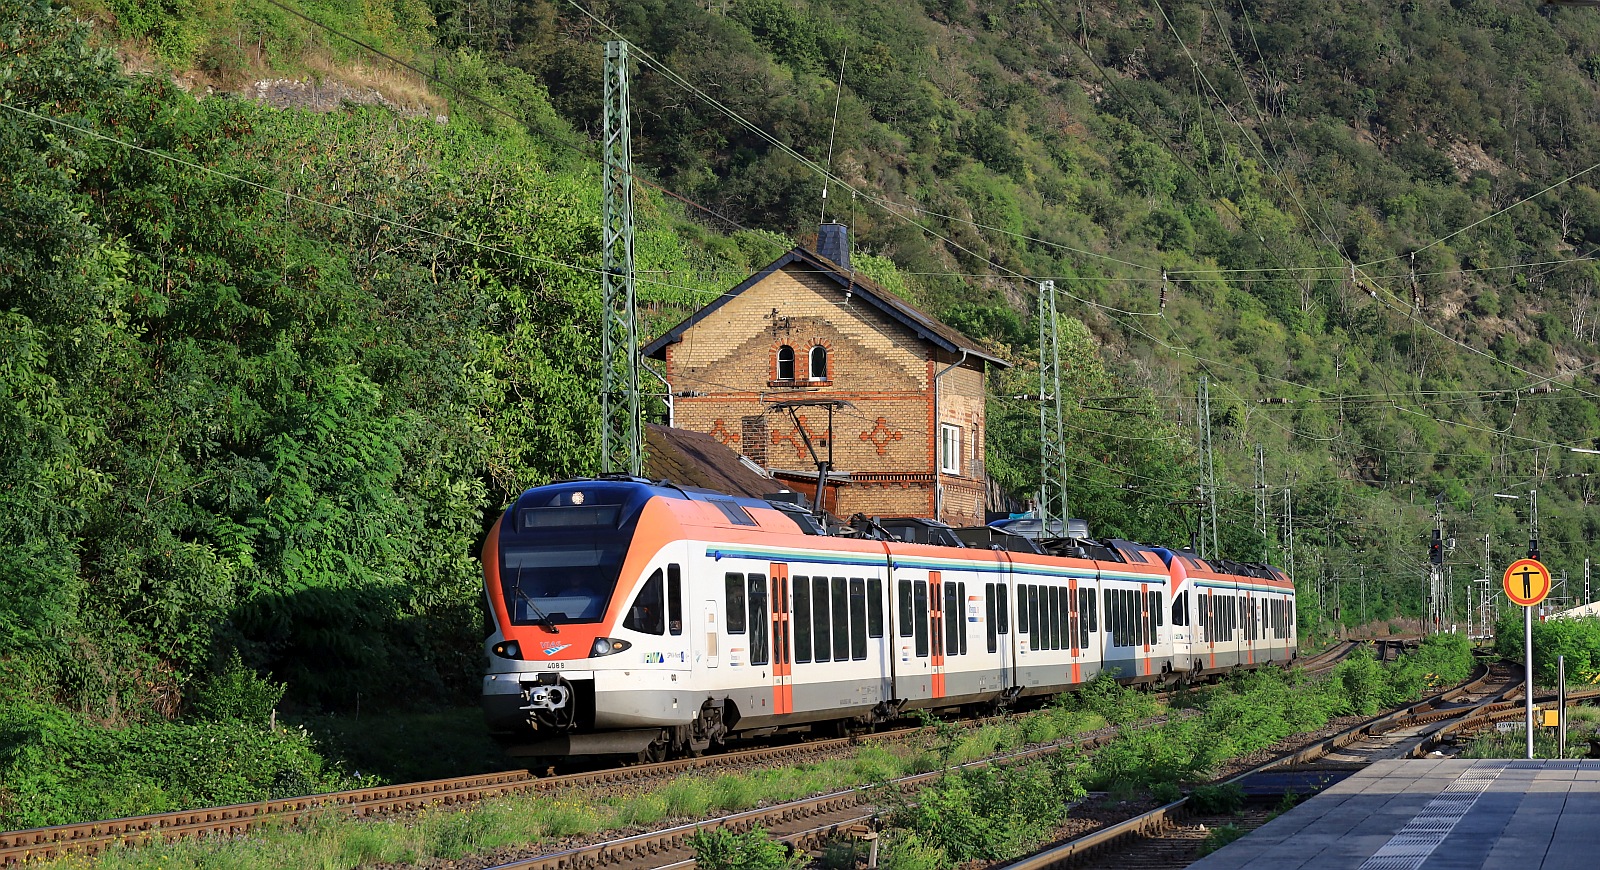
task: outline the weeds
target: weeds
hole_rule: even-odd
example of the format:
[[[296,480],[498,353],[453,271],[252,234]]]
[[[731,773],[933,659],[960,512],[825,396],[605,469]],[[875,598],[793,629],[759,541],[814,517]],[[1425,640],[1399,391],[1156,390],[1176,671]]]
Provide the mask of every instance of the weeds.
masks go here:
[[[1234,824],[1227,824],[1211,830],[1198,848],[1197,857],[1204,857],[1245,836],[1246,832]]]
[[[796,853],[780,842],[775,841],[762,829],[755,829],[741,833],[735,833],[725,828],[711,828],[698,831],[687,840],[696,853],[696,865],[707,870],[798,870],[809,863],[804,853]]]

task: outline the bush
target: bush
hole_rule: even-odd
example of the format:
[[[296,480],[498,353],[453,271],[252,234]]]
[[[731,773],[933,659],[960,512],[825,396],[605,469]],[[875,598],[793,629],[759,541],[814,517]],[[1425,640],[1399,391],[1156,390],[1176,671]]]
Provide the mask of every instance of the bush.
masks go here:
[[[328,768],[304,730],[268,730],[236,719],[187,723],[161,721],[122,728],[103,727],[82,715],[43,705],[20,703],[0,707],[0,829],[18,829],[301,795],[337,789],[348,784],[341,771]]]
[[[797,870],[807,865],[808,860],[803,853],[792,853],[785,844],[772,840],[764,830],[758,828],[741,833],[735,833],[725,828],[711,828],[698,831],[689,838],[688,843],[695,852],[697,866],[711,870]]]
[[[202,717],[215,720],[234,720],[259,726],[268,725],[273,710],[282,698],[286,686],[261,677],[244,665],[236,649],[224,668],[204,682],[191,700],[194,712]]]
[[[995,861],[1013,857],[1042,841],[1065,815],[1067,804],[1084,796],[1075,759],[1059,754],[1043,761],[1005,768],[983,767],[955,770],[919,793],[917,805],[899,807],[893,814],[891,823],[916,835],[918,842],[943,854],[945,866],[977,860]]]

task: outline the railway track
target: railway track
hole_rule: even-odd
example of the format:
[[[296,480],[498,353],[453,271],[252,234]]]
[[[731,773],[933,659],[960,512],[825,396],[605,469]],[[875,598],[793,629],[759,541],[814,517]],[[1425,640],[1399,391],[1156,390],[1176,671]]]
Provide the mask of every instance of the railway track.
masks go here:
[[[0,867],[10,867],[29,860],[75,854],[93,854],[118,845],[135,846],[203,836],[240,836],[264,824],[295,825],[334,813],[361,819],[415,811],[428,807],[463,805],[503,795],[618,787],[669,779],[687,773],[768,763],[793,762],[841,751],[855,742],[903,739],[922,732],[921,728],[906,728],[863,737],[822,740],[558,776],[539,777],[518,771],[387,786],[197,810],[0,833]],[[738,829],[759,825],[797,845],[819,843],[837,837],[840,829],[870,821],[871,813],[846,810],[856,804],[855,791],[819,799],[814,809],[789,808],[775,817],[755,810],[748,820],[736,815],[720,823]],[[614,844],[608,848],[618,854],[639,850],[646,855],[683,847],[682,840],[694,832],[693,828],[664,835],[647,835],[648,844]],[[1325,671],[1352,654],[1360,642],[1344,642],[1299,663],[1312,671]],[[605,848],[550,863],[514,864],[518,867],[580,867],[592,860],[610,862]],[[1062,749],[1062,745],[1030,749],[1014,758]],[[1095,739],[1071,744],[1086,748],[1095,746]],[[901,787],[915,788],[919,781],[911,777]]]
[[[733,769],[761,764],[794,763],[838,753],[860,743],[905,740],[927,732],[919,726],[852,737],[826,739],[722,753],[693,758],[544,777],[516,771],[394,785],[243,804],[0,833],[0,867],[13,867],[28,861],[77,854],[93,855],[116,846],[140,846],[206,836],[240,836],[265,824],[295,825],[336,813],[355,818],[371,818],[441,806],[463,806],[502,795],[562,792],[624,787],[669,780],[686,773]],[[989,720],[974,720],[976,726]]]
[[[1434,749],[1500,721],[1525,716],[1520,675],[1501,665],[1457,688],[1360,725],[1304,749],[1252,769],[1228,780],[1259,797],[1294,791],[1304,796],[1379,760],[1424,756]],[[1269,805],[1249,805],[1238,815],[1206,815],[1193,811],[1184,799],[1125,821],[1059,844],[1034,855],[1001,865],[1008,870],[1053,870],[1057,868],[1140,868],[1144,870],[1172,870],[1189,866],[1196,858],[1199,842],[1219,826],[1231,824],[1247,832],[1265,823],[1273,814]],[[1568,704],[1600,697],[1600,688],[1569,693]],[[1536,697],[1541,704],[1555,698]]]

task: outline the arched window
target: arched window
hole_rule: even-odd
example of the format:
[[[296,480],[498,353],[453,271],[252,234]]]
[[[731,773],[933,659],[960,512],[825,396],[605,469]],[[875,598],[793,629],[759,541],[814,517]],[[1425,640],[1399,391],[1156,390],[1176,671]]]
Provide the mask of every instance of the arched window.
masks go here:
[[[795,352],[791,346],[783,345],[777,350],[777,380],[793,380],[795,376]]]
[[[809,379],[815,381],[826,380],[828,376],[827,351],[825,347],[818,345],[811,348],[809,355]]]

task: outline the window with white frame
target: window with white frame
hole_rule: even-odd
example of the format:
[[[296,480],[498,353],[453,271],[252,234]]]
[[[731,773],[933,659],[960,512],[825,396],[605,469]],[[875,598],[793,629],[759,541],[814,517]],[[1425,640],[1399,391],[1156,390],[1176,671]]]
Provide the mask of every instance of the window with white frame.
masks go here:
[[[827,349],[820,344],[812,347],[809,353],[809,379],[813,381],[828,380]]]
[[[940,472],[947,474],[961,474],[961,430],[958,426],[947,424],[940,424]]]

